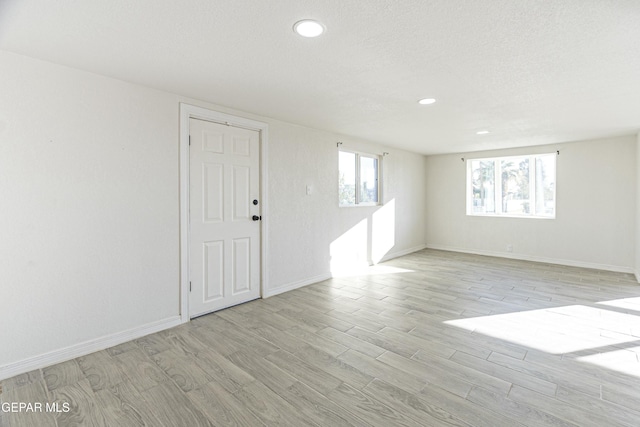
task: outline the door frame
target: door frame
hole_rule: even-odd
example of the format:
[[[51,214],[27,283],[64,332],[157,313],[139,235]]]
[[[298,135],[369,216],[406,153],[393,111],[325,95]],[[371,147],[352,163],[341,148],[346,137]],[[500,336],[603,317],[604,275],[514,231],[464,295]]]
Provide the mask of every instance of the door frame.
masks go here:
[[[264,297],[264,292],[267,287],[267,236],[268,232],[267,169],[268,124],[263,122],[220,112],[180,102],[179,147],[180,237],[180,303],[179,310],[182,323],[189,322],[189,294],[190,290],[189,275],[190,268],[189,253],[190,234],[189,225],[189,204],[190,198],[189,191],[190,169],[189,134],[190,126],[189,122],[191,118],[199,119],[242,128],[258,131],[260,135],[259,140],[259,157],[260,179],[259,194],[261,206],[260,212],[262,217],[260,224],[260,297]]]

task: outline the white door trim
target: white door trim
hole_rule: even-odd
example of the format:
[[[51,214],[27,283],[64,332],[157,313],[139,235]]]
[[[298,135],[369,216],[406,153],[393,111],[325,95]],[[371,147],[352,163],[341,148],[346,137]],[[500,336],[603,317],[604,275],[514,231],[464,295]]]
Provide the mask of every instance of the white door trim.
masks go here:
[[[183,103],[180,103],[179,167],[180,193],[180,313],[182,323],[189,322],[189,212],[189,179],[190,175],[189,138],[189,120],[193,118],[211,121],[258,131],[260,132],[260,197],[262,222],[260,222],[261,230],[261,248],[260,295],[264,296],[267,285],[267,235],[268,231],[267,170],[268,124],[250,119],[231,115]]]

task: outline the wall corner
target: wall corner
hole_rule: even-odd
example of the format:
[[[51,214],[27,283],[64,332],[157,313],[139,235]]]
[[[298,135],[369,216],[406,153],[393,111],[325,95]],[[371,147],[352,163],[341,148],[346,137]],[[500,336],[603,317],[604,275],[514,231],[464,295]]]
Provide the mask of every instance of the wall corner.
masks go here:
[[[636,210],[635,215],[636,219],[635,236],[635,265],[634,267],[636,280],[640,283],[640,130],[637,134],[636,153],[636,174],[635,178],[636,190]]]

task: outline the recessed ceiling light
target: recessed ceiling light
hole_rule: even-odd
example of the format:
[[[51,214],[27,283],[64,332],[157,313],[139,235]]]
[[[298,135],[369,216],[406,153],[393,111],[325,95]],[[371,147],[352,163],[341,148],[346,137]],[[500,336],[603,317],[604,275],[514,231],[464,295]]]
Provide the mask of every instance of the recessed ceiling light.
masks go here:
[[[314,20],[305,19],[295,23],[293,28],[295,32],[301,36],[310,38],[320,36],[324,31],[324,26],[320,23]]]
[[[488,134],[491,132],[487,130],[481,130],[476,132],[477,135],[483,135]]]
[[[426,98],[418,101],[419,104],[424,105],[428,105],[432,104],[436,102],[436,100],[432,98]]]

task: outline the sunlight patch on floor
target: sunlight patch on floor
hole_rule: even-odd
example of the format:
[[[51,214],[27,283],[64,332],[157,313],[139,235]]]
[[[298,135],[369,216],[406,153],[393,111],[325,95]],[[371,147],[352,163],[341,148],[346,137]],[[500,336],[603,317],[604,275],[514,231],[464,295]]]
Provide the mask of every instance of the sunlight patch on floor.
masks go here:
[[[640,337],[631,335],[634,330],[640,330],[640,316],[581,305],[567,306],[494,315],[447,321],[443,323],[554,354],[563,354],[627,343],[640,340]]]
[[[415,271],[413,270],[381,265],[365,266],[355,265],[351,267],[345,266],[334,271],[332,269],[332,277],[338,278],[343,277],[367,276],[405,273],[410,273]]]
[[[592,355],[579,357],[574,360],[588,363],[622,373],[640,378],[640,346],[605,352]]]

